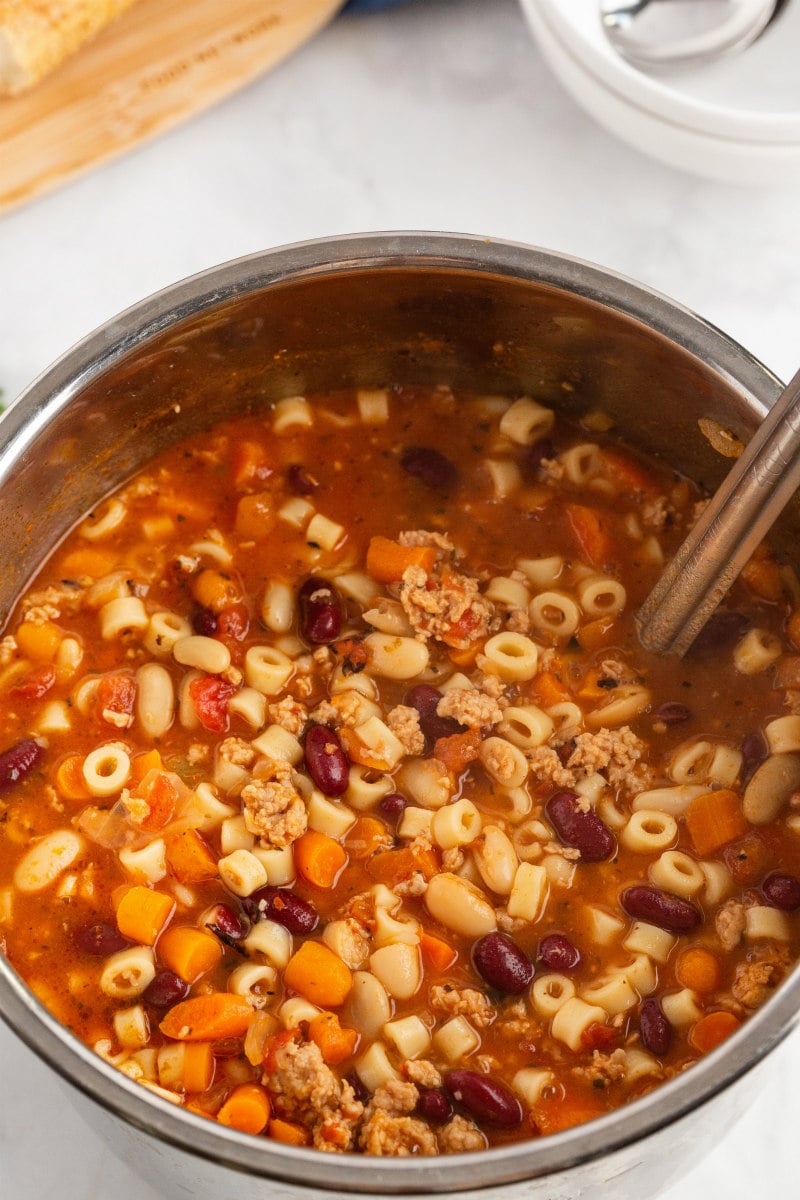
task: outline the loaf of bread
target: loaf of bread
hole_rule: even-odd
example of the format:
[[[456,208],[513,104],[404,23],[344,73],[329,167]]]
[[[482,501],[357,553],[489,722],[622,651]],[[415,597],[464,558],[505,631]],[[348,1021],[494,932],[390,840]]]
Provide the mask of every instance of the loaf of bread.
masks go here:
[[[0,96],[11,96],[19,94],[39,81],[120,13],[132,4],[135,0],[0,0]]]

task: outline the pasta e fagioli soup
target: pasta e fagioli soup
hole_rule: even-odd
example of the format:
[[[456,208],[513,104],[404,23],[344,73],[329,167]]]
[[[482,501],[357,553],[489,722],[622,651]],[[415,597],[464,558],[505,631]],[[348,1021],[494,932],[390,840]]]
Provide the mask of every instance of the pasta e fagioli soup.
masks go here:
[[[772,994],[797,956],[800,901],[800,590],[794,570],[763,547],[684,661],[655,658],[639,647],[632,616],[696,516],[703,497],[692,484],[621,445],[602,410],[570,424],[532,396],[454,395],[450,388],[393,388],[291,397],[193,436],[166,451],[79,522],[19,601],[1,644],[0,929],[8,960],[63,1023],[131,1078],[190,1111],[263,1138],[335,1152],[417,1156],[478,1149],[565,1129],[630,1102],[711,1052]]]

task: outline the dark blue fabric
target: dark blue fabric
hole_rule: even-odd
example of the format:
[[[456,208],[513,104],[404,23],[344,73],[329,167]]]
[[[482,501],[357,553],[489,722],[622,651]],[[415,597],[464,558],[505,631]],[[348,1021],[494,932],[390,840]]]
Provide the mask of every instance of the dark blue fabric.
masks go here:
[[[404,0],[351,0],[345,7],[345,12],[369,12],[391,7],[404,2]]]

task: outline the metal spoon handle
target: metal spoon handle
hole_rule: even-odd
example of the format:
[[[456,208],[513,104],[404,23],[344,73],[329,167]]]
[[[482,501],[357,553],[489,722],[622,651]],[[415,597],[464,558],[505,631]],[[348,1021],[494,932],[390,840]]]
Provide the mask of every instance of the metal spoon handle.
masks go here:
[[[643,646],[654,652],[684,654],[800,484],[800,370],[775,403],[635,617]]]

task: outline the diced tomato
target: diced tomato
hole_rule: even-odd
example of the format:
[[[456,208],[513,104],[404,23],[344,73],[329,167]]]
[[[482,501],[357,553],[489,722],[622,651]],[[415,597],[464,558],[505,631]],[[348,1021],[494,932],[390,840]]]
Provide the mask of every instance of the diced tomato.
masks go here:
[[[114,713],[128,715],[132,714],[134,706],[136,693],[136,686],[132,676],[123,674],[104,675],[99,682],[97,692],[97,710],[101,714],[108,710]]]
[[[192,681],[189,686],[189,693],[201,724],[211,732],[225,732],[228,728],[228,703],[236,689],[229,683],[216,676],[205,676]]]
[[[163,771],[151,771],[134,790],[134,794],[146,800],[151,812],[142,823],[142,828],[151,831],[163,829],[173,818],[179,798],[179,791],[172,779]]]
[[[55,682],[56,678],[55,668],[50,665],[41,665],[26,673],[10,690],[10,695],[28,700],[37,700],[41,698],[48,692]]]
[[[217,637],[225,643],[230,650],[232,643],[240,643],[247,635],[250,623],[247,607],[242,603],[236,603],[225,608],[217,615]]]
[[[599,567],[603,566],[614,556],[614,542],[608,527],[606,514],[600,514],[596,510],[580,504],[567,504],[564,509],[568,525],[581,552],[592,566]]]
[[[603,1050],[612,1044],[618,1037],[618,1029],[594,1021],[583,1033],[581,1039],[581,1046],[587,1050]]]
[[[470,643],[478,634],[481,624],[481,616],[469,607],[463,614],[442,633],[441,640],[450,647],[461,648]]]
[[[267,478],[273,474],[274,468],[271,462],[265,446],[258,442],[247,440],[237,444],[234,450],[233,459],[233,479],[234,485],[238,491],[245,491],[251,489],[260,489]]]

